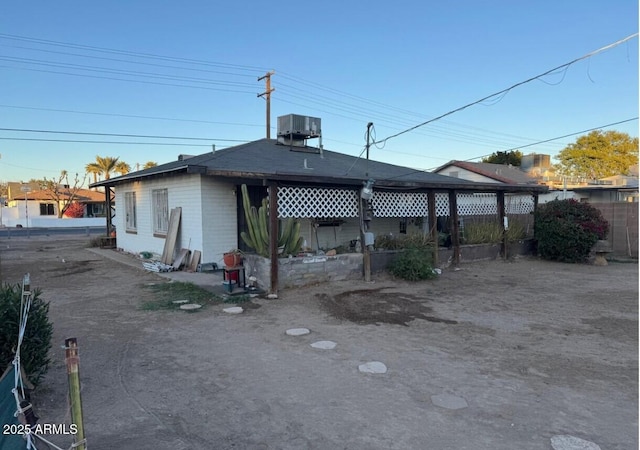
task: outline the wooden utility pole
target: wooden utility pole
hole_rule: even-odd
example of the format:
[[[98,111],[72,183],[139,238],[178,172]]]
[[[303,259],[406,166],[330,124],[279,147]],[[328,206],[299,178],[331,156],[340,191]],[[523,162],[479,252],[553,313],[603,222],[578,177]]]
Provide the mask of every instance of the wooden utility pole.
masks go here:
[[[371,259],[370,250],[366,242],[366,234],[369,229],[369,227],[367,219],[372,219],[368,217],[369,209],[369,204],[370,200],[362,198],[360,199],[361,227],[361,243],[363,254],[363,263],[364,277],[366,282],[371,282]],[[370,131],[373,123],[369,122],[367,125],[366,138],[366,175],[368,178],[369,174],[368,169],[369,159],[370,139],[371,135]]]
[[[257,95],[259,97],[264,97],[266,101],[266,138],[270,140],[270,104],[271,94],[275,89],[271,87],[271,76],[276,72],[270,71],[263,76],[258,78],[258,81],[265,79],[266,89],[265,87],[265,92]]]

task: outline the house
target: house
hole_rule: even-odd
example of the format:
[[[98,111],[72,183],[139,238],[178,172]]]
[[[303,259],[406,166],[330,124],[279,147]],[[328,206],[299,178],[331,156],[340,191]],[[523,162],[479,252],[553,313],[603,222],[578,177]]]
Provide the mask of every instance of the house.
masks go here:
[[[195,156],[181,155],[176,161],[94,183],[90,187],[105,187],[108,196],[116,197],[114,224],[117,228],[117,246],[126,251],[162,254],[169,226],[170,210],[181,207],[181,223],[176,247],[201,251],[203,262],[220,262],[224,253],[234,248],[249,250],[239,236],[246,227],[239,186],[246,183],[253,205],[258,206],[263,198],[269,197],[270,211],[276,211],[277,220],[292,217],[300,221],[304,246],[311,251],[326,250],[338,247],[353,248],[356,241],[362,241],[364,225],[374,235],[420,231],[437,236],[436,218],[450,216],[453,226],[457,227],[457,216],[476,213],[500,215],[505,193],[520,195],[519,203],[514,201],[512,210],[527,215],[533,209],[536,196],[547,188],[534,185],[476,182],[350,156],[308,144],[310,139],[320,138],[320,119],[291,115],[278,117],[278,138],[260,140]],[[368,188],[370,201],[363,196]],[[469,201],[457,205],[458,198]]]
[[[106,217],[105,200],[105,193],[88,189],[73,190],[67,187],[63,187],[56,193],[48,189],[43,189],[36,183],[26,183],[8,182],[8,195],[0,217],[0,226],[9,226],[38,227],[54,226],[51,219],[57,219],[59,211],[70,201],[77,202],[84,206],[84,217],[89,218]],[[104,225],[104,221],[95,223],[99,225]],[[86,221],[85,226],[93,226]]]
[[[537,184],[536,178],[528,174],[519,168],[514,166],[489,163],[480,163],[454,160],[449,162],[433,171],[434,173],[476,182],[489,183],[500,183],[520,185]]]

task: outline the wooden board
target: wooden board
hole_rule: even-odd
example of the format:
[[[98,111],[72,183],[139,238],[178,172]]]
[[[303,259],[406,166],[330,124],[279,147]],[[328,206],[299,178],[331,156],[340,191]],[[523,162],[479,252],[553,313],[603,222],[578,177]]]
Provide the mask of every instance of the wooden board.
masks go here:
[[[196,271],[199,264],[200,263],[201,253],[199,250],[195,250],[193,253],[190,263],[188,266],[187,271],[191,272],[195,272]]]
[[[172,265],[175,270],[179,270],[180,268],[185,262],[190,252],[190,250],[182,248],[179,252],[178,255]]]
[[[171,264],[173,259],[181,217],[181,207],[177,207],[171,210],[168,229],[162,256],[160,261],[165,264]]]

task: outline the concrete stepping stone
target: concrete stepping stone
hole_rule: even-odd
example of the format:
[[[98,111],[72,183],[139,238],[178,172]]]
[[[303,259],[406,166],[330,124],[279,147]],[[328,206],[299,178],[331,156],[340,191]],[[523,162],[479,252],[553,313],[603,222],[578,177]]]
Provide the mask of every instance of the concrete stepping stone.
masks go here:
[[[551,445],[554,450],[601,450],[601,447],[594,443],[586,440],[581,439],[577,437],[569,435],[557,435],[552,437],[551,438]]]
[[[202,305],[198,304],[193,304],[186,303],[188,304],[184,304],[180,305],[180,309],[187,310],[194,310],[198,309],[202,307]]]
[[[176,300],[171,303],[175,304],[185,304],[189,302],[188,300]]]
[[[310,333],[310,330],[306,328],[294,328],[286,330],[286,334],[290,336],[300,336],[305,335]]]
[[[337,344],[335,342],[331,341],[318,341],[311,344],[309,345],[314,348],[321,349],[330,350],[335,348]]]
[[[230,314],[239,314],[243,312],[243,308],[241,307],[229,307],[223,309],[223,312]]]
[[[387,372],[387,367],[384,363],[377,361],[372,361],[364,364],[359,365],[359,372],[364,373],[383,374]]]
[[[431,400],[434,405],[444,408],[452,410],[462,409],[468,407],[468,404],[464,398],[450,394],[444,393],[442,394],[432,395]]]

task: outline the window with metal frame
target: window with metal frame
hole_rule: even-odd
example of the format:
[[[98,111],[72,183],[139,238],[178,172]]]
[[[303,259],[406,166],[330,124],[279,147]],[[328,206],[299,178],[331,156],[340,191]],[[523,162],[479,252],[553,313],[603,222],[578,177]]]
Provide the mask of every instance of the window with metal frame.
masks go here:
[[[168,199],[168,189],[158,189],[152,191],[152,199],[153,229],[154,235],[166,236],[168,229],[169,216]]]
[[[125,203],[125,227],[126,231],[133,232],[137,232],[137,215],[136,196],[136,192],[126,192],[124,197]]]

